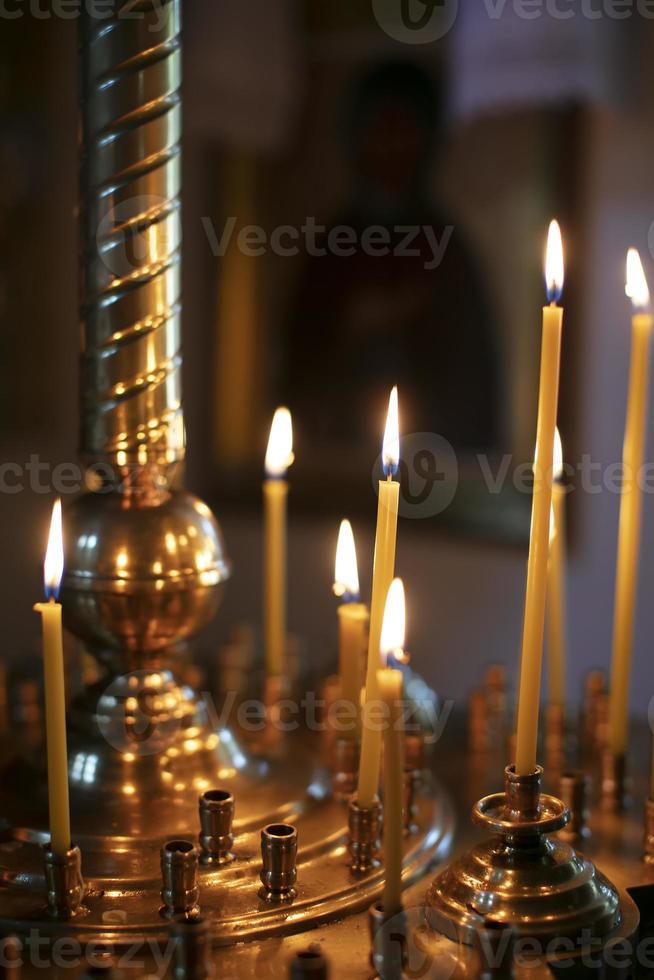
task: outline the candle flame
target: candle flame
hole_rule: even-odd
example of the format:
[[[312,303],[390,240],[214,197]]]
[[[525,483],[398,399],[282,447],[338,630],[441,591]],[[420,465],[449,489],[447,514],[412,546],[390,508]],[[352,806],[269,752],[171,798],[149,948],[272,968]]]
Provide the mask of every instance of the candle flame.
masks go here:
[[[382,454],[383,467],[385,476],[394,476],[398,471],[400,455],[399,429],[398,388],[394,386],[390,394],[386,425],[384,434]]]
[[[398,661],[404,661],[405,627],[406,616],[405,605],[405,596],[403,583],[400,578],[395,578],[389,588],[386,600],[381,632],[380,645],[380,652],[387,660],[391,655]]]
[[[550,224],[547,244],[545,268],[545,273],[548,301],[554,304],[558,303],[562,294],[564,283],[564,257],[561,230],[558,222],[554,220]]]
[[[44,564],[44,580],[46,597],[57,599],[63,574],[64,561],[62,515],[61,499],[57,499],[53,506],[49,535]]]
[[[352,527],[349,520],[343,519],[339,531],[336,553],[335,568],[334,594],[339,597],[345,597],[346,601],[358,601],[360,590],[358,572],[356,550]]]
[[[626,294],[631,300],[635,310],[645,310],[649,307],[650,301],[650,292],[639,252],[634,248],[630,248],[627,255]]]
[[[558,426],[555,429],[553,455],[553,480],[561,480],[564,472],[563,457],[563,451],[562,442]]]
[[[272,478],[283,478],[294,459],[293,448],[292,420],[290,411],[284,407],[280,407],[275,412],[271,427],[265,460],[265,469],[268,476]]]

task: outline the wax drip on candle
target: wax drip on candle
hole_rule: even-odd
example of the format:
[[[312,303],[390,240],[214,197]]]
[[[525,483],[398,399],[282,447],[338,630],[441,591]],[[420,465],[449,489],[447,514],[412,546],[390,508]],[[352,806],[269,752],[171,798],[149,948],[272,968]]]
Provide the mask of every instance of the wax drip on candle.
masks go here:
[[[285,475],[288,468],[293,462],[294,458],[293,449],[293,437],[291,413],[288,408],[280,407],[275,412],[272,423],[265,459],[265,469],[267,477],[271,479],[282,479]]]
[[[359,603],[360,591],[355,541],[350,520],[344,519],[341,523],[338,538],[335,563],[335,575],[333,589],[334,595],[342,599],[343,603]]]
[[[549,227],[546,255],[545,273],[548,302],[553,305],[557,305],[561,298],[564,284],[564,258],[562,236],[560,227],[557,221],[553,220]]]
[[[63,575],[64,559],[62,517],[62,509],[61,500],[57,499],[53,506],[48,540],[44,564],[44,582],[46,598],[54,600],[58,598]]]

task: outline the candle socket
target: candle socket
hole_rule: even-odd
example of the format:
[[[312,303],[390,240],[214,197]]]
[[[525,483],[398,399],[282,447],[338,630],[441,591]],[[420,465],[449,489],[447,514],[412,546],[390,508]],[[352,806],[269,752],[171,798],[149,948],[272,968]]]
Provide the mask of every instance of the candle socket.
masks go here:
[[[379,799],[375,798],[370,808],[360,808],[355,798],[350,800],[348,811],[348,849],[350,857],[350,866],[351,870],[358,873],[365,872],[374,867],[378,866],[382,820],[382,808]]]
[[[654,799],[650,798],[646,801],[645,808],[645,824],[644,847],[643,862],[648,865],[654,866]]]
[[[170,935],[174,945],[174,956],[175,960],[173,972],[174,980],[209,980],[216,975],[212,961],[211,952],[212,948],[211,939],[211,932],[209,922],[200,916],[191,916],[174,922],[171,926]]]
[[[297,879],[297,859],[298,837],[296,828],[288,824],[272,824],[261,830],[261,849],[263,866],[260,875],[262,887],[259,892],[260,897],[268,901],[288,901],[295,897],[296,892],[294,887]]]
[[[288,707],[283,703],[289,698],[291,687],[288,677],[281,675],[268,675],[265,680],[264,688],[265,726],[264,740],[268,743],[274,743],[279,741],[283,735],[285,725],[290,719]]]
[[[290,962],[289,976],[290,980],[328,980],[329,974],[328,963],[319,946],[315,943],[306,950],[298,952]]]
[[[401,980],[405,976],[404,971],[407,961],[407,923],[405,914],[403,910],[388,919],[380,903],[376,903],[369,908],[369,925],[371,944],[371,964],[375,972],[375,978],[382,980]]]
[[[223,865],[233,861],[234,855],[230,852],[233,844],[232,826],[235,806],[233,796],[229,792],[222,790],[210,790],[201,795],[199,799],[200,834],[199,841],[201,850],[200,863],[204,865]]]
[[[488,705],[485,693],[481,688],[471,692],[468,703],[468,738],[471,751],[476,752],[484,752],[490,748],[491,742],[489,728]]]
[[[591,755],[597,747],[598,721],[601,710],[599,704],[603,697],[607,707],[606,694],[606,676],[603,670],[592,670],[586,676],[585,681],[581,725],[583,751],[587,755]],[[602,733],[605,738],[605,729]]]
[[[602,810],[607,812],[620,813],[628,807],[630,801],[629,792],[629,782],[626,770],[626,761],[624,753],[616,754],[610,749],[604,749],[601,758],[601,796],[600,803]]]
[[[332,777],[333,795],[338,802],[348,801],[356,790],[360,752],[360,742],[356,739],[339,737],[333,744],[332,749],[333,760]]]
[[[565,710],[563,706],[558,704],[547,704],[545,712],[545,756],[549,768],[560,771],[564,762],[565,757],[566,739]]]
[[[81,872],[81,853],[79,847],[73,846],[64,854],[54,853],[49,845],[44,849],[45,859],[45,874],[47,891],[48,911],[51,916],[58,919],[69,919],[79,914],[83,911],[84,884]]]
[[[199,913],[198,858],[198,851],[190,840],[173,840],[166,843],[161,849],[160,855],[161,859],[162,885],[161,897],[164,904],[160,914],[167,919],[176,916],[190,917]]]
[[[17,937],[9,936],[2,941],[2,952],[4,960],[4,965],[0,972],[0,976],[5,980],[18,980],[22,971],[22,962],[23,944]]]
[[[562,801],[570,812],[570,821],[558,834],[559,838],[574,844],[590,838],[590,830],[588,826],[591,784],[590,776],[580,771],[569,771],[561,774],[559,781],[559,794]]]

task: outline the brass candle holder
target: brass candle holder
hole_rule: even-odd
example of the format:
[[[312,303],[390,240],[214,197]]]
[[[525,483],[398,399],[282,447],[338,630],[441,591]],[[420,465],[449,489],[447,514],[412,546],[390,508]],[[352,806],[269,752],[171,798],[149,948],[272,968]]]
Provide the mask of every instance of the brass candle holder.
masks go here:
[[[566,826],[570,812],[559,799],[541,792],[542,767],[527,775],[517,775],[513,766],[505,770],[505,791],[486,797],[475,804],[472,813],[473,821],[491,832],[493,836],[476,847],[436,877],[427,894],[426,905],[427,920],[431,927],[456,942],[473,946],[480,930],[488,919],[511,926],[517,938],[528,937],[541,942],[543,950],[551,940],[605,940],[621,923],[621,900],[617,891],[589,860],[574,851],[570,844],[551,836]]]

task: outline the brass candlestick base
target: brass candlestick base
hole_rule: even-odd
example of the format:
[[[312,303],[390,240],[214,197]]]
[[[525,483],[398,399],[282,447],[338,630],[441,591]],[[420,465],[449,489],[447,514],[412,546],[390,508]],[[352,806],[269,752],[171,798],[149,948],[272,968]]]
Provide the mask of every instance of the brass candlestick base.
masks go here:
[[[45,850],[45,872],[48,906],[48,914],[57,919],[69,919],[84,912],[82,904],[84,893],[84,884],[81,871],[81,856],[80,849],[76,846],[71,847],[65,854],[56,854],[49,845]]]
[[[479,929],[489,920],[511,926],[516,936],[536,939],[545,947],[552,939],[603,940],[621,921],[619,893],[587,859],[576,853],[568,843],[548,836],[566,826],[570,813],[560,800],[541,793],[542,768],[526,776],[517,776],[512,766],[505,769],[505,791],[482,799],[473,808],[473,820],[496,835],[475,848],[436,877],[427,895],[427,920],[432,927],[454,941],[474,946]]]

